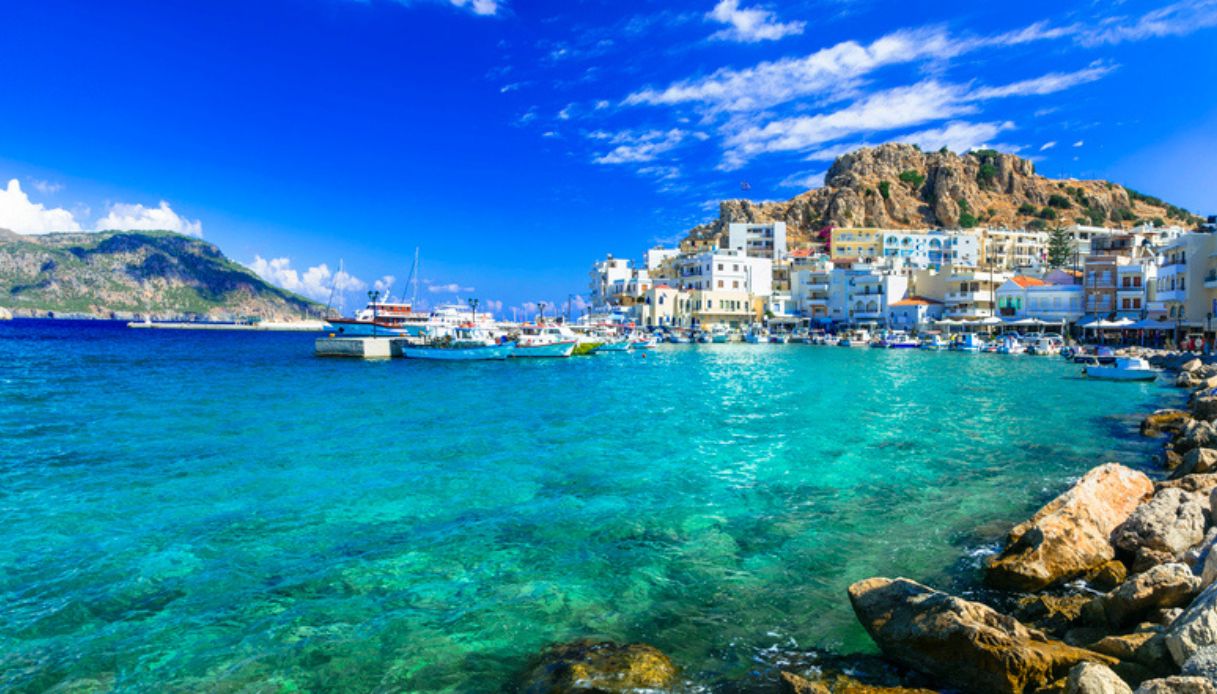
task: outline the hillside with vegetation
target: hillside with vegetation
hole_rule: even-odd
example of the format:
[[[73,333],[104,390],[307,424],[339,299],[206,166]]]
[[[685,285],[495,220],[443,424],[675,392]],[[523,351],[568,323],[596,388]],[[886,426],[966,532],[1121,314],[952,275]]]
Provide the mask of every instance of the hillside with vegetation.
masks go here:
[[[149,315],[160,318],[292,320],[319,313],[322,307],[302,297],[269,284],[247,268],[226,258],[216,246],[196,238],[165,231],[120,231],[24,235],[0,229],[0,307],[18,316],[70,315],[129,318]]]
[[[757,203],[745,200],[721,201],[719,219],[690,231],[690,239],[705,238],[723,234],[728,223],[786,221],[790,238],[795,242],[809,240],[814,233],[826,227],[876,227],[906,229],[934,228],[959,229],[982,227],[1049,229],[1055,226],[1077,224],[1126,228],[1144,223],[1196,227],[1202,220],[1187,210],[1106,180],[1050,179],[1036,174],[1033,161],[991,150],[976,150],[961,155],[945,150],[924,153],[916,145],[886,144],[877,147],[860,149],[837,158],[825,176],[824,187],[807,191],[787,201]]]

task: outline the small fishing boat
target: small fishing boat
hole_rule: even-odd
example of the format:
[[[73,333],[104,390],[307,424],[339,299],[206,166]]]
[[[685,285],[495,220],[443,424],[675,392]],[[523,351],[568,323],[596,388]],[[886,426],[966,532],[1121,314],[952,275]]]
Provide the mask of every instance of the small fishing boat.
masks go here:
[[[729,342],[730,334],[728,328],[720,324],[715,324],[710,331],[710,341],[715,344],[721,344]]]
[[[629,349],[634,350],[648,350],[653,349],[657,344],[657,340],[653,337],[649,337],[640,335],[629,340]]]
[[[934,334],[926,339],[921,340],[920,345],[920,349],[931,350],[945,350],[949,348],[950,344],[941,334]]]
[[[448,328],[426,338],[424,342],[404,345],[401,350],[406,358],[454,361],[499,360],[512,356],[516,345],[512,342],[493,338],[483,329],[470,326]]]
[[[678,331],[669,331],[667,338],[667,342],[675,344],[690,344],[692,341],[690,337],[686,332]]]
[[[1099,363],[1097,357],[1091,357],[1092,362],[1085,365],[1081,373],[1087,377],[1106,380],[1129,381],[1148,381],[1156,379],[1160,371],[1151,367],[1147,361],[1138,357],[1117,357],[1113,365],[1104,365]]]
[[[744,337],[745,342],[752,344],[760,344],[768,341],[768,332],[763,326],[757,325],[753,325],[748,330]]]
[[[593,349],[593,353],[597,354],[602,353],[614,353],[627,352],[630,348],[630,341],[627,339],[609,339]]]
[[[791,337],[789,333],[774,333],[769,335],[768,341],[773,344],[786,344],[791,341]]]
[[[1050,356],[1059,354],[1062,345],[1055,339],[1048,336],[1041,336],[1026,349],[1029,354],[1040,356]]]
[[[888,334],[884,340],[885,346],[890,349],[914,349],[921,346],[921,342],[904,331],[895,331]]]
[[[864,330],[856,330],[845,333],[838,341],[837,345],[843,347],[865,347],[869,345],[871,341],[871,337],[868,331]]]
[[[985,340],[975,333],[963,333],[956,342],[954,348],[958,351],[978,353],[985,347]]]
[[[1026,353],[1026,348],[1018,338],[1011,335],[1007,335],[1001,339],[1001,342],[995,351],[1000,354],[1014,355]]]
[[[574,333],[564,326],[539,322],[537,324],[522,326],[521,335],[514,351],[511,356],[516,357],[570,357],[575,350],[578,340]]]

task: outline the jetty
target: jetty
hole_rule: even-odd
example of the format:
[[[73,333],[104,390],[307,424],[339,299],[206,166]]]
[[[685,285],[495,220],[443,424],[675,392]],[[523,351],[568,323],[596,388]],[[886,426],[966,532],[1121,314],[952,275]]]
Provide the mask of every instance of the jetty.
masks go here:
[[[129,322],[126,327],[138,329],[199,330],[218,331],[302,332],[323,332],[326,328],[326,322],[318,320],[308,320],[284,322],[231,322],[177,321],[155,321],[145,320]]]
[[[399,337],[339,337],[328,336],[315,339],[315,354],[320,357],[348,357],[370,359],[404,358],[403,346],[409,342],[407,338]]]

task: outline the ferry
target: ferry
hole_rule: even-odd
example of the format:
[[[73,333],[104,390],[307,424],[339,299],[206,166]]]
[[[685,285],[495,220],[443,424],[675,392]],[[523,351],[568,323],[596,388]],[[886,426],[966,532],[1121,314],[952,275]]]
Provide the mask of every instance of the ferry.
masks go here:
[[[495,338],[482,328],[471,326],[460,326],[440,329],[420,343],[407,343],[401,348],[405,358],[453,361],[498,360],[505,359],[513,354],[515,343]]]

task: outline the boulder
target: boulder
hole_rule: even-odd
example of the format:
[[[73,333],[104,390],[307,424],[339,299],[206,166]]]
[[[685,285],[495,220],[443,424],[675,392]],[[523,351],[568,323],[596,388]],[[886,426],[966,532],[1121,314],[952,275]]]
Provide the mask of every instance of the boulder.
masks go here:
[[[1217,449],[1209,448],[1194,448],[1183,455],[1180,465],[1172,471],[1171,477],[1175,479],[1197,473],[1204,474],[1217,470]]]
[[[1212,447],[1217,445],[1217,430],[1211,422],[1200,420],[1193,420],[1186,423],[1178,436],[1173,442],[1172,447],[1174,451],[1182,455],[1195,448],[1204,447]]]
[[[1204,558],[1200,573],[1202,589],[1206,589],[1217,581],[1217,551],[1217,547],[1210,547]]]
[[[1116,659],[1054,640],[987,606],[955,597],[907,579],[870,578],[850,585],[849,596],[854,610],[861,623],[885,655],[912,668],[932,675],[962,690],[1018,694],[1032,691],[1066,677],[1072,667],[1084,661],[1115,665]]]
[[[1084,608],[1094,599],[1086,595],[1056,595],[1041,593],[1023,597],[1018,600],[1016,610],[1011,614],[1021,622],[1051,633],[1062,633],[1069,629],[1080,617]]]
[[[1119,587],[1107,594],[1093,599],[1084,609],[1088,621],[1095,623],[1105,623],[1115,629],[1138,621],[1154,609],[1176,607],[1187,603],[1200,590],[1200,581],[1185,564],[1177,563],[1168,563],[1156,566],[1143,573],[1134,575]]]
[[[1180,365],[1180,372],[1190,373],[1199,371],[1203,366],[1203,362],[1198,358],[1193,358]]]
[[[1217,647],[1209,646],[1199,650],[1190,657],[1181,667],[1181,674],[1185,676],[1201,677],[1213,684],[1217,685]]]
[[[1116,547],[1132,554],[1147,550],[1178,556],[1194,545],[1203,540],[1206,523],[1206,507],[1208,503],[1201,494],[1190,493],[1177,488],[1166,488],[1156,494],[1147,502],[1137,508],[1114,532],[1113,541]]]
[[[1115,463],[1108,463],[1092,470],[1069,489],[1051,501],[1029,519],[1012,529],[1006,549],[988,562],[986,581],[995,587],[1026,591],[1035,591],[1081,575],[1113,559],[1116,555],[1110,541],[1111,532],[1127,520],[1144,498],[1152,494],[1153,484],[1144,474]]]
[[[1160,633],[1152,631],[1145,631],[1128,634],[1107,636],[1088,645],[1087,649],[1127,662],[1138,663],[1159,672],[1173,670],[1174,664],[1166,648]]]
[[[1217,396],[1205,395],[1199,395],[1191,401],[1191,410],[1195,418],[1211,422],[1217,418]]]
[[[1088,662],[1079,664],[1070,670],[1066,687],[1066,694],[1132,694],[1132,689],[1109,668],[1103,665]]]
[[[1160,482],[1155,485],[1155,489],[1159,491],[1168,488],[1178,488],[1190,492],[1198,492],[1207,494],[1217,487],[1217,474],[1211,473],[1206,474],[1194,474],[1179,478]]]
[[[1173,409],[1160,409],[1146,416],[1140,427],[1141,434],[1145,436],[1158,436],[1165,433],[1176,434],[1180,433],[1186,423],[1192,419],[1191,415],[1183,410]]]
[[[1175,386],[1181,388],[1195,388],[1200,381],[1198,375],[1192,372],[1184,371],[1177,374],[1175,381]]]
[[[1124,582],[1127,577],[1127,568],[1121,561],[1111,560],[1094,569],[1086,575],[1085,579],[1094,589],[1106,592],[1112,590]]]
[[[1202,677],[1173,676],[1165,678],[1149,680],[1144,682],[1135,690],[1134,694],[1217,694],[1217,688]]]
[[[526,678],[522,691],[532,694],[555,694],[595,692],[599,694],[621,692],[670,690],[678,684],[678,671],[665,654],[650,645],[639,643],[624,644],[584,640],[551,647],[541,654],[538,662]]]
[[[1180,666],[1204,647],[1217,646],[1217,584],[1212,584],[1205,588],[1167,629],[1164,636],[1165,642],[1172,658]]]

